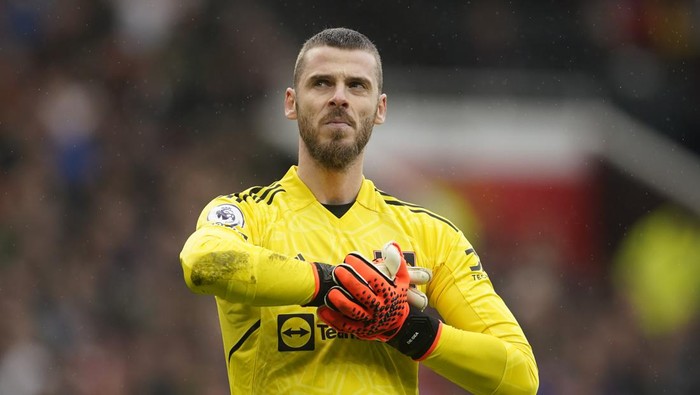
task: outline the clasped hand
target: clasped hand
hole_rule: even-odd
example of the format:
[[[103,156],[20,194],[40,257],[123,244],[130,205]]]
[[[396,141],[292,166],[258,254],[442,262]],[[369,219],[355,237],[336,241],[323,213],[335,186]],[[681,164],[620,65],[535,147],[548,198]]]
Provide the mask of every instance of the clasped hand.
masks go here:
[[[427,296],[410,285],[412,284],[425,284],[431,279],[431,272],[427,269],[413,267],[409,268],[397,243],[391,242],[385,245],[382,251],[382,258],[371,262],[358,253],[349,253],[343,262],[333,270],[333,279],[336,285],[329,290],[324,299],[325,306],[319,307],[318,312],[319,317],[338,331],[352,334],[361,339],[387,341],[391,339],[403,325],[410,312],[409,303],[422,311],[427,305]]]

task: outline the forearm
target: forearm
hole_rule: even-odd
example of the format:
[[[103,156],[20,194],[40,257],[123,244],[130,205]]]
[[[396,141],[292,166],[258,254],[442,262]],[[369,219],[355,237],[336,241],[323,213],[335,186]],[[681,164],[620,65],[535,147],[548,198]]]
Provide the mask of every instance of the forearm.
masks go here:
[[[284,256],[275,252],[245,242],[226,227],[203,227],[192,234],[186,242],[180,255],[180,260],[185,281],[191,290],[198,293],[214,295],[234,303],[242,303],[259,306],[274,306],[304,304],[312,298],[315,288],[314,269],[309,263]]]
[[[529,346],[525,344],[510,343],[497,337],[486,334],[466,331],[457,329],[448,325],[443,325],[442,332],[437,345],[433,351],[423,362],[429,368],[453,382],[475,394],[533,394],[537,391],[539,379],[536,365]]]

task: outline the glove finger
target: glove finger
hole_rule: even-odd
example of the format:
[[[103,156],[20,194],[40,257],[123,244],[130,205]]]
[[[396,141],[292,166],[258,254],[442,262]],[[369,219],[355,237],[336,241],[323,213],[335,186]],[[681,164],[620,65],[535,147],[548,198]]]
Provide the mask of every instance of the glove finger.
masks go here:
[[[346,316],[339,312],[334,311],[325,306],[321,306],[317,310],[318,317],[327,324],[339,332],[351,334],[363,339],[369,339],[361,335],[366,325],[361,321],[354,320]]]
[[[374,278],[380,277],[392,284],[393,276],[388,276],[380,271],[375,264],[369,261],[360,254],[356,252],[353,252],[348,254],[344,260],[345,264],[352,266],[356,270],[358,274],[368,282]]]
[[[361,305],[343,289],[337,286],[332,288],[327,294],[325,300],[326,305],[337,312],[357,321],[371,321],[372,315],[365,307]]]
[[[402,254],[400,249],[395,242],[389,242],[383,247],[381,252],[383,261],[386,268],[389,273],[389,278],[395,278],[400,266],[402,258]]]
[[[408,289],[407,296],[408,303],[417,308],[421,311],[423,311],[427,308],[428,304],[428,299],[426,294],[412,287]]]
[[[407,268],[410,280],[410,284],[421,285],[427,284],[432,278],[432,272],[430,269],[421,267],[408,266]]]
[[[382,255],[390,273],[395,273],[394,282],[397,285],[401,284],[402,285],[408,286],[410,280],[406,262],[404,258],[401,250],[398,244],[392,241],[385,245],[382,250]]]
[[[421,285],[427,284],[432,278],[432,272],[430,269],[421,267],[413,266],[408,265],[407,268],[409,275],[410,280],[410,284]],[[390,275],[389,270],[384,263],[384,260],[381,258],[373,261],[378,270],[383,274],[393,280]]]
[[[400,280],[398,284],[385,275],[372,263],[360,255],[355,253],[347,254],[344,265],[348,265],[352,267],[361,278],[369,284],[369,289],[372,293],[359,292],[361,289],[351,289],[345,287],[355,298],[359,300],[367,307],[374,312],[377,306],[385,303],[392,298],[396,297],[397,292],[405,298],[407,289],[409,284],[409,278],[405,260],[401,254],[400,249],[396,243],[388,243],[384,249],[384,263],[390,274],[396,273]],[[336,276],[344,276],[339,266],[336,270]]]
[[[324,322],[335,329],[340,332],[344,332],[352,323],[348,322],[350,319],[339,312],[335,311],[330,308],[326,306],[320,306],[317,310],[317,316]]]
[[[350,296],[365,307],[372,308],[376,307],[376,296],[372,287],[366,282],[364,278],[359,275],[354,268],[346,264],[342,264],[337,266],[334,272],[334,277],[337,284]]]
[[[360,287],[363,285],[367,286],[368,284],[367,280],[352,266],[348,264],[344,263],[337,266],[333,272],[333,279],[336,284],[344,286],[353,286]]]

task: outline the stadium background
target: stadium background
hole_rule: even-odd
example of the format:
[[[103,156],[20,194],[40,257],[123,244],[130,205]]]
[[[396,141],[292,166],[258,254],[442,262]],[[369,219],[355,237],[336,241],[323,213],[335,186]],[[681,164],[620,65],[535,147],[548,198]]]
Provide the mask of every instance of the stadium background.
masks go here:
[[[456,220],[475,245],[496,287],[520,320],[534,348],[540,369],[541,394],[687,394],[700,392],[700,350],[698,312],[700,281],[700,133],[700,2],[688,0],[496,1],[411,1],[379,2],[148,0],[2,0],[0,12],[0,394],[224,394],[228,388],[214,302],[191,294],[183,284],[177,256],[203,205],[213,196],[271,182],[295,161],[293,125],[283,122],[281,101],[298,48],[306,37],[327,26],[358,28],[376,42],[383,56],[389,102],[389,122],[376,129],[366,170],[387,191]],[[422,370],[421,394],[464,393],[430,372]]]

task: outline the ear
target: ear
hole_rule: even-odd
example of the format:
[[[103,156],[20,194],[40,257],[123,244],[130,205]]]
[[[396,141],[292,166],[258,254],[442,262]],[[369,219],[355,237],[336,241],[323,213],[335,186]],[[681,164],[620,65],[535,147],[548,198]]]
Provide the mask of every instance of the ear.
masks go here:
[[[292,120],[297,120],[296,103],[296,94],[293,88],[287,88],[285,94],[285,115],[287,119]]]
[[[381,94],[379,98],[376,116],[374,122],[375,125],[378,125],[384,123],[386,117],[387,105],[387,95],[385,94]]]

